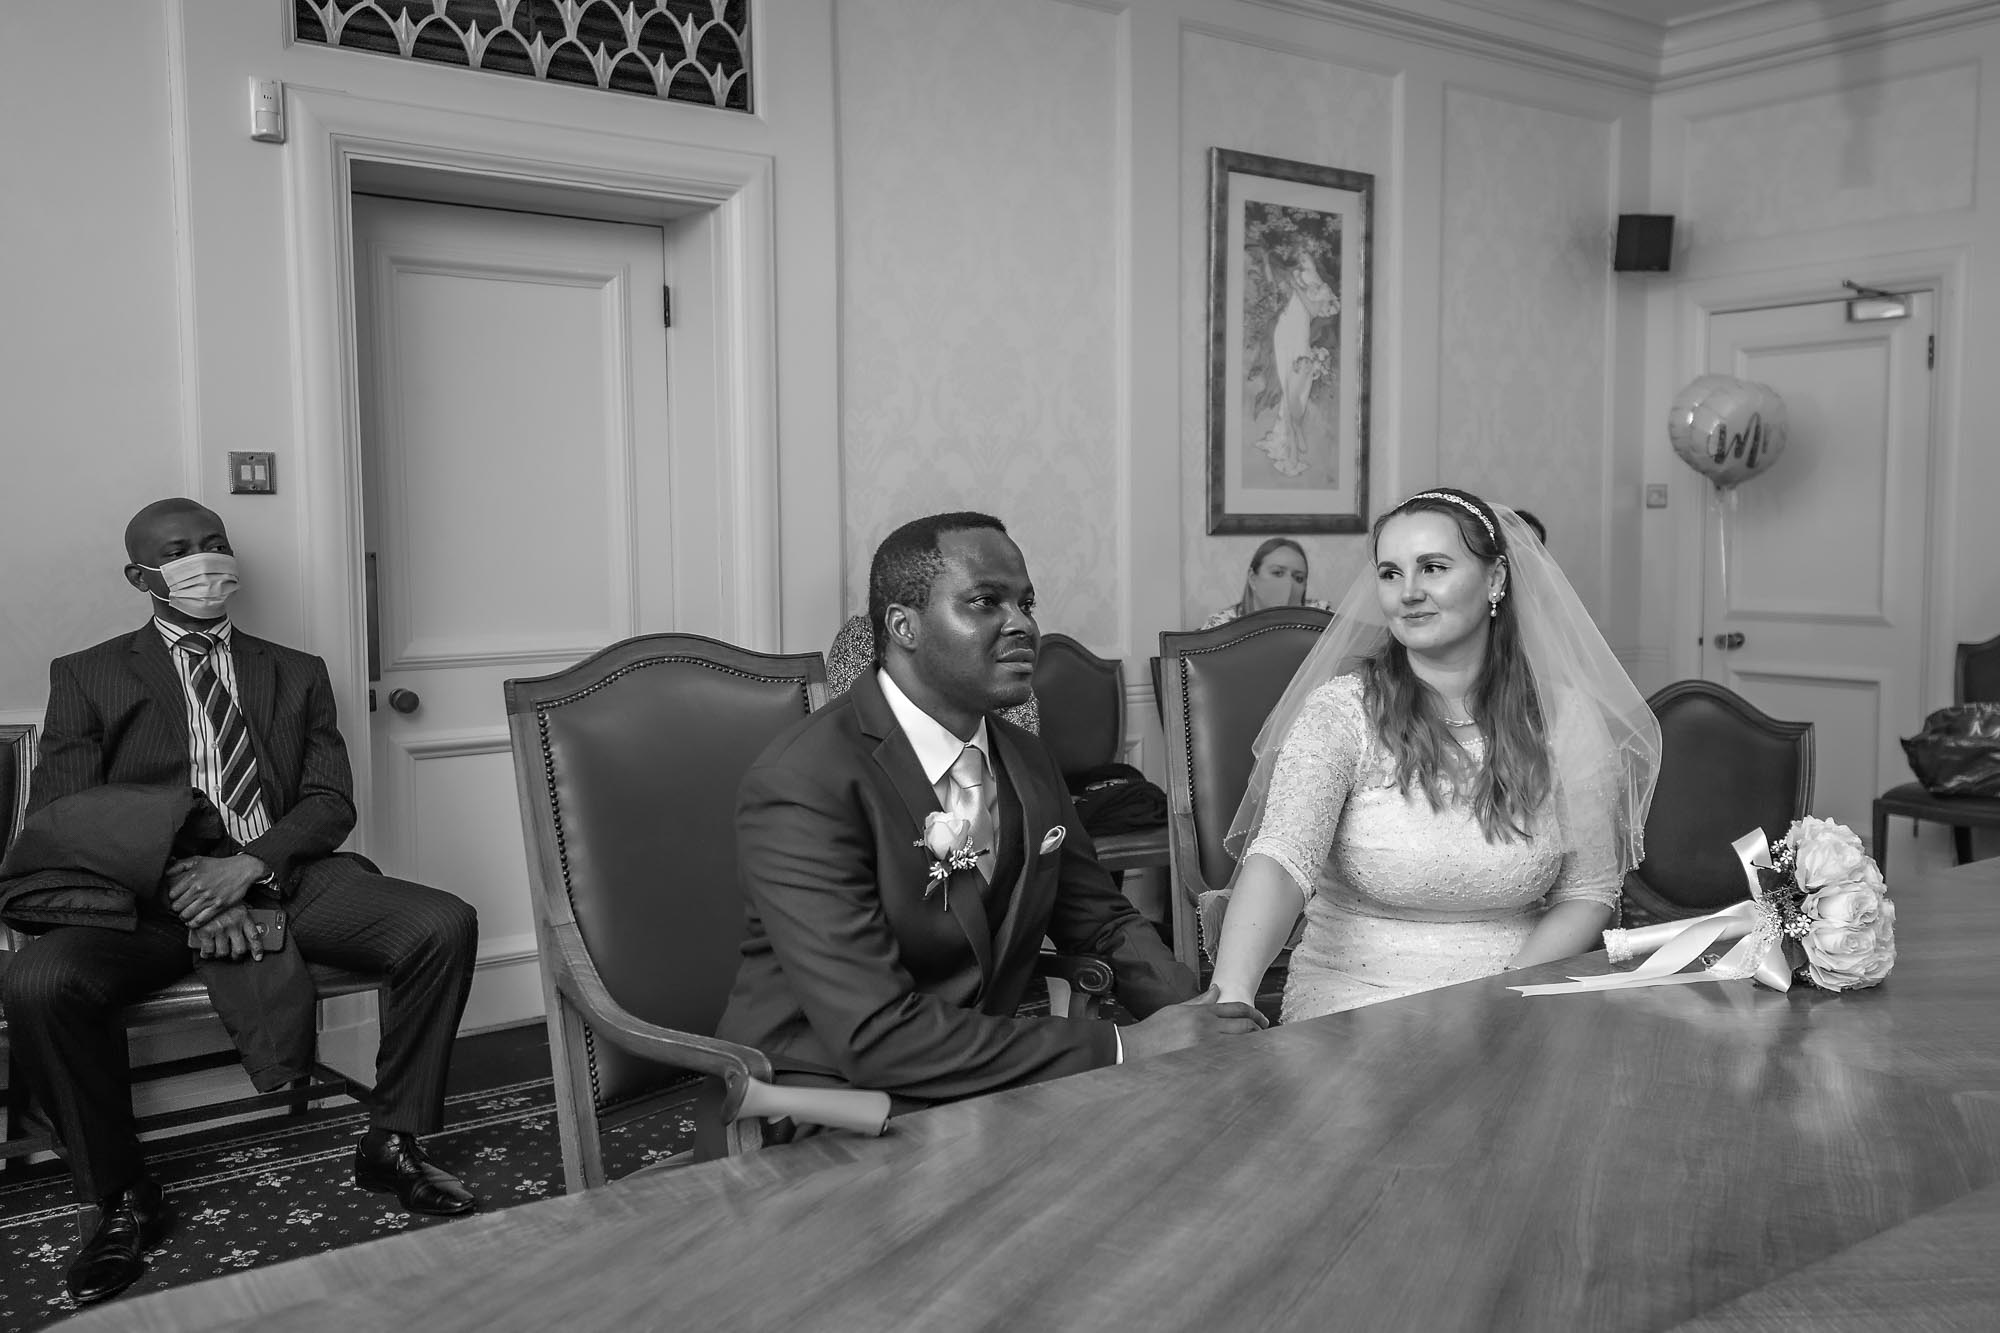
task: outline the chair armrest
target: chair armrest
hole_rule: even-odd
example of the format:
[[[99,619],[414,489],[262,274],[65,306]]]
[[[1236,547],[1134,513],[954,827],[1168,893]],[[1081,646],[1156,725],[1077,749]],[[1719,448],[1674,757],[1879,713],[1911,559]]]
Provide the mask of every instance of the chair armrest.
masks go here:
[[[743,1117],[790,1118],[878,1137],[884,1130],[891,1106],[887,1093],[866,1090],[780,1087],[773,1085],[770,1062],[762,1052],[746,1046],[671,1029],[645,1021],[621,1007],[604,986],[574,922],[554,924],[549,935],[555,950],[553,965],[557,990],[581,1008],[597,1034],[635,1055],[721,1078],[724,1083],[723,1118],[732,1121]]]
[[[1114,972],[1104,959],[1088,955],[1061,955],[1043,951],[1037,955],[1034,975],[1048,979],[1050,995],[1050,1012],[1055,1017],[1088,1019],[1100,1017],[1099,1004],[1111,992]]]
[[[553,978],[558,991],[581,1009],[599,1036],[638,1056],[723,1079],[727,1090],[724,1112],[733,1119],[749,1080],[769,1081],[773,1074],[767,1057],[755,1048],[667,1028],[644,1020],[624,1009],[606,989],[574,922],[556,923],[549,930]]]
[[[1096,997],[1110,993],[1114,979],[1113,970],[1104,959],[1090,955],[1065,955],[1044,952],[1037,954],[1034,976],[1063,980],[1081,994]]]

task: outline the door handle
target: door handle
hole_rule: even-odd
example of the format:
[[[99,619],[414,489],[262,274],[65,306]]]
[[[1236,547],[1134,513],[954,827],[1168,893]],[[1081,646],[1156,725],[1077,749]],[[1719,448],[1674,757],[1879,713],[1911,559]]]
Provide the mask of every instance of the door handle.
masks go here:
[[[389,707],[399,713],[407,715],[415,712],[421,704],[420,696],[416,692],[402,688],[391,690],[388,696]]]
[[[1742,632],[1717,633],[1713,639],[1713,644],[1717,649],[1726,650],[1733,650],[1742,647],[1746,639]],[[392,694],[392,707],[395,700]]]

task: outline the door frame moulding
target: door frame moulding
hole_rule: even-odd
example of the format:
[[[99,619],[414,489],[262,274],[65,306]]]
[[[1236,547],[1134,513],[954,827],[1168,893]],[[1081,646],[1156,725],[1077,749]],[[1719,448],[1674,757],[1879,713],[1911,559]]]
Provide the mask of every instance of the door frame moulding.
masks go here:
[[[709,328],[715,357],[724,589],[734,619],[728,631],[742,645],[772,652],[779,646],[780,602],[774,203],[773,161],[768,155],[713,149],[564,126],[418,107],[324,90],[297,88],[286,91],[291,137],[284,160],[294,324],[296,437],[302,486],[304,646],[327,660],[343,716],[367,716],[361,446],[354,283],[352,202],[356,167],[432,175],[441,182],[475,177],[489,191],[563,192],[577,200],[578,214],[630,222],[635,207],[656,207],[661,222],[705,209],[713,215],[715,318]],[[367,728],[349,729],[364,847],[372,782]]]
[[[1949,700],[1955,629],[1957,526],[1953,501],[1959,468],[1961,438],[1958,384],[1964,292],[1968,289],[1969,252],[1963,246],[1825,260],[1792,268],[1713,276],[1683,284],[1676,296],[1681,348],[1680,374],[1662,390],[1668,399],[1707,365],[1709,321],[1712,316],[1840,297],[1845,279],[1884,289],[1930,292],[1933,300],[1932,331],[1936,339],[1936,359],[1929,375],[1929,475],[1925,498],[1924,605],[1922,611],[1920,696],[1928,709]],[[1677,678],[1698,677],[1703,636],[1705,479],[1682,467],[1673,474],[1678,517],[1674,525],[1677,580],[1671,660]],[[1653,416],[1664,424],[1666,401]]]

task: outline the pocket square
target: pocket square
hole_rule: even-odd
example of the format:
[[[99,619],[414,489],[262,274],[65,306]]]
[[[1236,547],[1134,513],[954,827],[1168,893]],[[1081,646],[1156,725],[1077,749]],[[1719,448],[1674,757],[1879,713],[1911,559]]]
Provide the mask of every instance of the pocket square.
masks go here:
[[[1050,829],[1041,841],[1038,854],[1046,855],[1060,848],[1065,840],[1066,830],[1064,826],[1057,826]]]

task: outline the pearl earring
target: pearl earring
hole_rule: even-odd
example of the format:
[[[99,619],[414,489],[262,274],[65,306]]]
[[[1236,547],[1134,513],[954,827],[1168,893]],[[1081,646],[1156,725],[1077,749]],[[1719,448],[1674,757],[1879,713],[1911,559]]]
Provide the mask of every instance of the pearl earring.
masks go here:
[[[1501,593],[1496,590],[1489,595],[1489,619],[1493,619],[1497,618],[1498,606],[1501,599]]]

